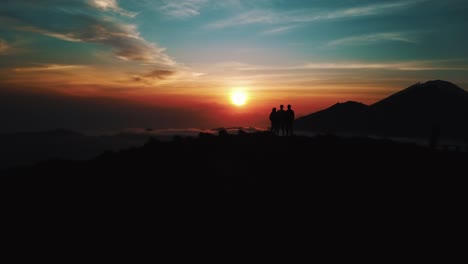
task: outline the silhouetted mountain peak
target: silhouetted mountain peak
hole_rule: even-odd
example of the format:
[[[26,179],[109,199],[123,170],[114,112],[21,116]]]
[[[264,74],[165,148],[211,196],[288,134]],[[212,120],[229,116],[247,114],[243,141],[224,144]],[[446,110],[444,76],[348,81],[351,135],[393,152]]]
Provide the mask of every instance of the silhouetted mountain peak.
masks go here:
[[[417,83],[386,98],[373,105],[378,105],[384,103],[393,103],[397,101],[410,101],[413,103],[424,101],[432,103],[436,103],[443,100],[451,101],[453,97],[463,97],[468,98],[468,93],[464,90],[456,85],[450,82],[442,80],[433,80],[423,83]]]
[[[367,134],[390,136],[409,137],[427,138],[435,125],[441,127],[441,137],[455,139],[466,138],[468,131],[468,92],[450,82],[442,80],[432,80],[424,83],[417,83],[369,106],[353,101],[338,103],[328,108],[297,119],[295,125],[298,130],[313,131],[360,132]]]
[[[362,103],[354,101],[347,101],[343,103],[338,102],[329,108],[328,108],[329,110],[333,109],[342,110],[352,110],[350,111],[357,109],[366,109],[368,106]]]
[[[354,101],[347,101],[343,103],[339,102],[326,109],[316,112],[319,113],[324,114],[326,113],[327,115],[332,114],[334,115],[339,114],[343,114],[350,115],[364,112],[368,107],[368,106],[362,103]]]
[[[386,98],[370,106],[370,126],[374,132],[403,136],[412,136],[427,137],[431,127],[435,124],[443,127],[443,136],[448,137],[457,138],[464,137],[468,128],[466,121],[468,113],[468,92],[467,92],[453,83],[441,80],[433,80],[423,83],[417,83]]]
[[[424,83],[420,83],[416,85],[414,89],[424,89],[427,93],[427,91],[431,91],[451,93],[461,93],[465,94],[467,92],[463,90],[463,89],[452,83],[447,81],[439,80],[434,80]]]
[[[295,126],[298,130],[334,131],[360,130],[363,125],[364,120],[362,118],[364,114],[367,110],[368,106],[359,102],[351,101],[347,101],[343,103],[339,102],[330,107],[312,114],[296,119]],[[314,125],[310,126],[313,122]]]
[[[446,89],[452,88],[450,89],[462,90],[461,88],[454,84],[450,82],[442,80],[432,80],[427,82],[421,85],[426,86],[431,86],[438,87]]]

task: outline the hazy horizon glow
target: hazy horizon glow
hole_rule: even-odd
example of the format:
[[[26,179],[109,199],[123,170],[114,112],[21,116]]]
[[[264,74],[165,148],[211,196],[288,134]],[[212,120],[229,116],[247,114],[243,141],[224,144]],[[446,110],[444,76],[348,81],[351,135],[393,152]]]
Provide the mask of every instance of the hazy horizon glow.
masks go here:
[[[337,102],[352,100],[370,104],[415,83],[438,79],[450,81],[463,88],[468,89],[468,37],[466,33],[468,2],[461,0],[404,0],[360,1],[324,0],[309,1],[291,0],[153,0],[36,0],[0,1],[0,104],[5,104],[0,121],[11,130],[16,129],[13,120],[16,114],[26,129],[30,118],[65,109],[75,115],[68,118],[82,119],[100,115],[89,110],[105,112],[121,121],[112,125],[124,127],[134,125],[166,128],[238,126],[268,126],[268,112],[275,106],[291,104],[298,117],[327,107]],[[245,104],[233,104],[232,90],[242,86],[247,91]],[[59,127],[64,118],[50,119],[44,126]],[[102,114],[102,122],[105,127],[107,115]],[[30,101],[27,96],[37,98]]]

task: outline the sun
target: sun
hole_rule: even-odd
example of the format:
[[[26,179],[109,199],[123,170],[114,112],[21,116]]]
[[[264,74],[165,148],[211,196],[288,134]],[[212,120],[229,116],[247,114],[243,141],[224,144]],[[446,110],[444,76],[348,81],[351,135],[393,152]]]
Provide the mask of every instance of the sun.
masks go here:
[[[231,101],[234,105],[239,106],[240,106],[244,105],[247,101],[247,97],[248,97],[246,92],[241,90],[236,90],[232,92],[231,97]]]

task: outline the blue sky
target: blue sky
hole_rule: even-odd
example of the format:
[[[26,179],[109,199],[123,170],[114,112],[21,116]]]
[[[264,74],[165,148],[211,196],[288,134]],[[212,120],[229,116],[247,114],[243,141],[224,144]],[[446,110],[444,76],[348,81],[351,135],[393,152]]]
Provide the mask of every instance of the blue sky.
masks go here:
[[[451,81],[463,88],[468,88],[468,35],[466,31],[468,24],[468,2],[463,0],[383,0],[379,1],[359,0],[221,0],[17,0],[0,2],[0,88],[35,93],[39,92],[100,98],[121,98],[148,103],[149,97],[152,103],[163,106],[195,108],[204,105],[222,111],[231,90],[241,87],[248,90],[252,107],[268,109],[279,101],[292,101],[302,115],[317,110],[332,102],[351,100],[361,101],[369,104],[415,83],[436,79]]]
[[[315,61],[321,62],[340,61],[374,61],[379,62],[413,60],[434,60],[459,59],[467,56],[467,38],[463,32],[467,24],[466,13],[468,4],[464,1],[425,1],[421,0],[397,1],[300,1],[146,1],[154,4],[147,4],[147,11],[140,14],[141,29],[145,35],[169,48],[177,59],[190,63],[225,60],[240,60],[247,63],[297,63]],[[217,53],[213,58],[206,55]],[[270,51],[277,54],[272,57]],[[180,2],[188,3],[181,6]]]

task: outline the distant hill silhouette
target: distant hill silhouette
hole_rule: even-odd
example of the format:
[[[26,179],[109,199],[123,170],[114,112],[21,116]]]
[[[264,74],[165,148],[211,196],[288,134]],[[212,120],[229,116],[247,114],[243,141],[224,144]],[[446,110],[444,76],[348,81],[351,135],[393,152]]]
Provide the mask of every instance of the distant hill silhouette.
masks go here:
[[[366,120],[365,116],[368,109],[367,105],[357,102],[349,101],[344,103],[338,103],[324,110],[319,111],[313,114],[298,118],[295,123],[295,129],[298,130],[322,132],[362,132],[366,124]]]
[[[342,104],[337,104],[327,109],[296,119],[296,126],[298,130],[321,132],[325,131],[358,133],[394,137],[429,138],[432,127],[439,127],[441,138],[463,140],[468,139],[468,92],[450,82],[439,80],[435,80],[424,83],[418,83],[379,101],[367,107],[361,103],[349,102]]]

